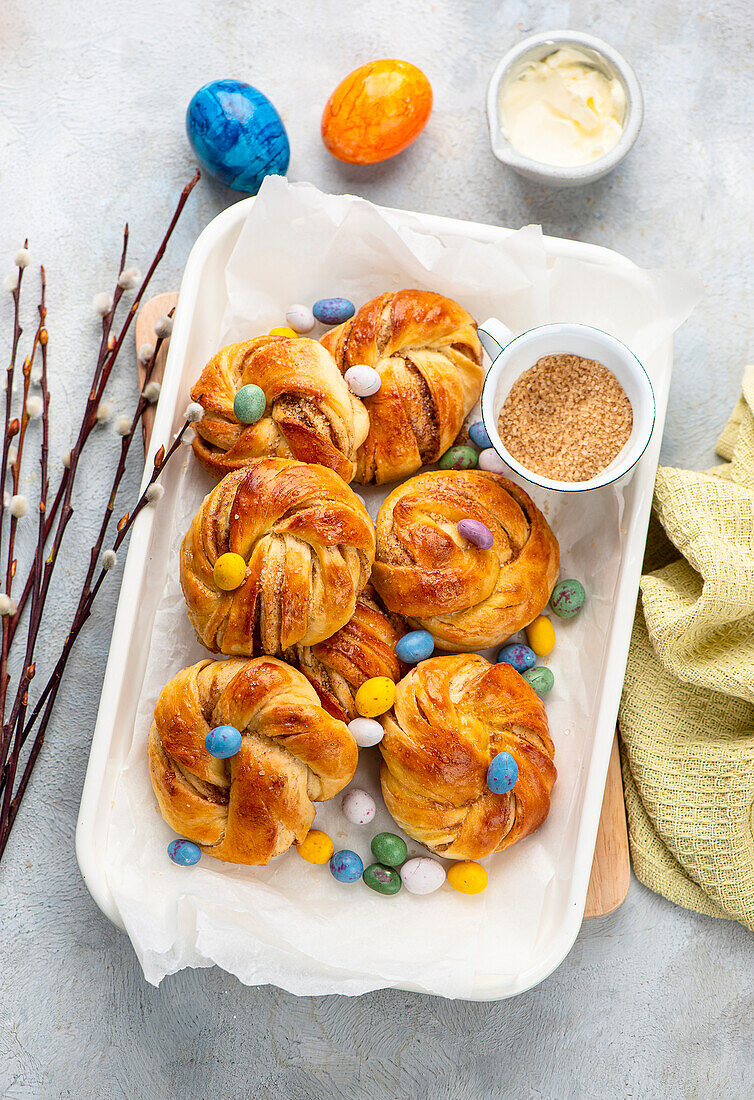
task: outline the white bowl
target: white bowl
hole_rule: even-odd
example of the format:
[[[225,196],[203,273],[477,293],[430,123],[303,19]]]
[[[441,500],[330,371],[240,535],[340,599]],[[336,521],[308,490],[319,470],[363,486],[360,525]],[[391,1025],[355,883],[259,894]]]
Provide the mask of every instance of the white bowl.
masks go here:
[[[502,57],[492,75],[487,92],[487,113],[492,151],[499,160],[525,177],[550,186],[569,187],[596,181],[612,170],[627,154],[635,142],[643,121],[643,97],[637,77],[629,64],[618,51],[600,39],[586,33],[571,31],[557,31],[526,38]],[[526,62],[539,62],[559,49],[572,46],[588,56],[591,62],[610,78],[619,80],[625,92],[626,110],[622,136],[614,148],[601,157],[585,165],[569,167],[549,165],[522,155],[503,136],[498,107],[499,91],[514,67]]]
[[[540,326],[516,336],[497,319],[489,319],[479,329],[480,339],[492,363],[486,375],[481,401],[482,419],[494,450],[512,470],[531,483],[541,487],[566,492],[581,492],[605,486],[618,480],[634,467],[648,446],[655,423],[655,401],[653,388],[644,367],[626,345],[608,333],[587,325],[572,323],[556,323]],[[622,386],[632,406],[633,420],[631,435],[622,449],[609,465],[588,481],[574,482],[556,481],[529,470],[510,454],[503,443],[498,430],[498,418],[509,392],[518,378],[545,355],[572,354],[598,361],[613,373]]]

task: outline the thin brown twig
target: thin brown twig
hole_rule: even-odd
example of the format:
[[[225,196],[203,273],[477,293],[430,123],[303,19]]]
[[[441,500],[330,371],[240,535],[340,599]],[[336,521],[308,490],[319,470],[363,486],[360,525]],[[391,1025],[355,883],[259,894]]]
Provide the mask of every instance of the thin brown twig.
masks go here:
[[[91,614],[92,607],[108,571],[103,568],[84,603],[77,612],[58,661],[49,678],[40,698],[46,701],[41,719],[16,791],[10,800],[9,811],[0,822],[0,854],[1,858],[35,763],[43,744],[65,668],[76,640]],[[119,549],[141,511],[149,504],[148,496],[150,487],[155,483],[171,458],[180,447],[189,423],[187,419],[166,453],[163,446],[157,453],[151,477],[133,510],[125,514],[119,522],[117,535],[112,547],[115,553]],[[32,729],[38,712],[37,708],[22,731]]]
[[[2,774],[3,802],[0,814],[0,853],[1,857],[45,736],[64,671],[74,643],[87,619],[108,570],[102,568],[95,584],[91,584],[98,557],[93,548],[89,568],[72,626],[55,667],[31,716],[27,721],[28,688],[35,671],[33,653],[50,583],[66,527],[72,514],[71,494],[81,453],[97,420],[96,411],[132,320],[188,198],[199,178],[198,171],[193,180],[184,188],[168,228],[116,339],[111,336],[112,321],[121,296],[120,277],[111,308],[103,320],[102,340],[90,390],[76,442],[71,451],[71,461],[62,479],[53,507],[57,519],[51,552],[42,562],[44,544],[52,529],[51,516],[45,515],[47,490],[47,434],[43,424],[43,484],[44,500],[40,500],[39,533],[37,551],[24,589],[23,604],[31,597],[25,665],[19,682],[10,718],[3,726],[0,762],[5,761]],[[167,462],[178,448],[188,425],[187,421],[166,454],[163,447],[157,454],[149,483],[130,515],[126,514],[119,523],[113,550],[117,551],[137,517],[150,500],[149,491]],[[101,548],[125,465],[130,439],[121,450],[121,461],[116,471],[114,491],[109,499],[98,542]],[[41,713],[40,725],[15,792],[13,788],[20,752]],[[130,430],[131,440],[146,405],[142,393]],[[7,636],[10,640],[17,629],[22,607],[18,608]],[[119,275],[124,269],[128,232],[126,225]],[[43,370],[46,384],[46,342],[45,338]],[[13,743],[9,760],[7,755],[11,737]],[[5,448],[6,463],[9,443],[6,439]],[[40,333],[43,319],[40,306]],[[45,402],[45,417],[49,408]]]
[[[28,633],[23,672],[16,698],[17,711],[3,730],[3,743],[5,747],[6,733],[9,741],[13,728],[17,730],[9,759],[3,770],[4,787],[0,821],[9,819],[10,805],[22,742],[18,732],[25,726],[28,701],[28,687],[35,673],[33,654],[41,617],[35,614],[39,604],[40,594],[39,584],[35,584],[32,593],[32,623],[36,621],[36,629],[30,628]],[[40,448],[40,465],[41,473],[40,496],[38,511],[38,533],[35,553],[36,575],[41,578],[41,567],[44,550],[44,524],[49,484],[48,474],[49,428],[49,397],[47,371],[47,357],[48,335],[46,327],[46,275],[43,265],[40,269],[41,283],[40,301],[38,306],[39,322],[33,351],[38,345],[41,349],[41,384],[43,408],[42,438]],[[6,746],[3,750],[3,759],[7,750]],[[20,449],[18,463],[20,469]]]
[[[65,516],[57,548],[53,545],[51,556],[56,557],[63,534],[73,512],[70,508],[70,489],[81,453],[91,432],[96,425],[96,410],[103,396],[107,382],[120,350],[157,266],[162,258],[170,238],[192,191],[201,178],[198,169],[192,180],[184,187],[161,243],[139,288],[115,342],[110,346],[110,327],[103,322],[103,338],[90,392],[79,438],[71,453],[70,466],[66,469],[46,523],[45,542],[52,532],[54,518],[61,510]],[[18,622],[28,600],[33,584],[39,583],[31,573],[26,582],[11,623],[9,635],[11,642],[18,626]],[[113,296],[113,306],[108,315],[111,324],[113,315],[122,294],[122,289],[118,286]],[[120,273],[124,268],[128,229],[127,224],[124,233],[124,245]]]

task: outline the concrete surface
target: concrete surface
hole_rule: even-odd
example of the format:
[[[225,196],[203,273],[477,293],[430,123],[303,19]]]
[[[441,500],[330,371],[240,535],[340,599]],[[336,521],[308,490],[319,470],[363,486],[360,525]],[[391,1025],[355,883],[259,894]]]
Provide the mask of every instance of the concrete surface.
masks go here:
[[[752,350],[751,111],[751,7],[748,0],[709,0],[702,8],[685,0],[575,1],[397,0],[290,2],[263,0],[102,3],[3,0],[0,10],[0,251],[5,265],[25,234],[48,268],[55,451],[68,447],[71,417],[79,417],[96,337],[91,297],[110,283],[123,219],[131,223],[133,261],[145,264],[192,165],[182,128],[185,105],[199,84],[225,74],[248,79],[268,93],[284,114],[294,150],[289,175],[334,191],[351,190],[383,203],[515,226],[540,220],[547,231],[613,246],[644,265],[678,265],[702,274],[708,294],[680,336],[664,451],[664,461],[703,467],[713,462],[712,446],[736,395],[742,366]],[[333,997],[298,999],[273,988],[247,990],[219,971],[178,974],[157,990],[145,985],[127,940],[99,914],[80,879],[72,847],[75,821],[118,588],[117,574],[105,590],[78,650],[29,794],[0,871],[0,1097],[101,1097],[405,1098],[734,1098],[750,1096],[754,943],[743,927],[686,913],[633,883],[627,902],[615,915],[587,924],[563,966],[534,992],[495,1005],[454,1003],[391,991],[350,1000]],[[487,78],[499,54],[523,34],[562,26],[592,30],[622,49],[635,66],[646,93],[646,124],[631,158],[612,176],[583,191],[548,193],[503,171],[488,150],[482,106]],[[409,58],[427,71],[435,90],[435,110],[425,135],[402,157],[373,169],[346,168],[328,157],[318,139],[318,115],[333,85],[358,62],[391,55]],[[116,461],[113,437],[104,432],[78,492],[66,557],[49,611],[40,665],[48,665],[66,625],[109,467]],[[195,234],[235,196],[207,181],[193,199],[154,286],[156,291],[174,288]],[[124,357],[114,391],[119,409],[134,395],[133,362]],[[0,302],[3,348],[8,347],[8,299]],[[134,464],[123,499],[132,497],[139,473]]]

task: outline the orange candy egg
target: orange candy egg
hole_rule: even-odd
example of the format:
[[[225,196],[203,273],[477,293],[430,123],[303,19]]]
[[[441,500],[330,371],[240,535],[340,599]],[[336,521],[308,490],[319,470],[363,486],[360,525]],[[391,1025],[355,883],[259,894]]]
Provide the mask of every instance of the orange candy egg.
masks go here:
[[[339,160],[355,164],[377,163],[398,154],[410,145],[425,127],[432,108],[432,88],[424,73],[409,62],[385,59],[371,62],[355,70],[342,81],[329,98],[322,115],[322,139],[329,152]]]

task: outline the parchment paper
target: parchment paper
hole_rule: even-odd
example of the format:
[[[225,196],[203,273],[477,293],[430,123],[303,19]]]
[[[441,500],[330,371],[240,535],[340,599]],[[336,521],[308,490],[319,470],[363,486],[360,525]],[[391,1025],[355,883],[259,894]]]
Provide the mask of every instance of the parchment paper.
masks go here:
[[[170,577],[157,610],[131,751],[119,777],[107,841],[108,881],[147,979],[154,984],[181,967],[218,964],[248,984],[272,983],[298,994],[359,993],[385,986],[401,986],[457,998],[472,996],[478,974],[516,975],[543,949],[570,873],[583,794],[583,775],[594,737],[602,657],[613,611],[613,594],[626,535],[622,517],[631,482],[576,497],[534,492],[562,546],[562,575],[582,578],[590,595],[584,613],[570,624],[555,623],[559,642],[549,660],[557,681],[546,702],[559,773],[547,822],[531,837],[487,861],[491,884],[481,896],[464,897],[446,885],[433,895],[382,897],[359,885],[336,884],[327,867],[312,867],[291,850],[264,869],[227,865],[205,855],[194,869],[171,865],[165,847],[174,836],[159,814],[147,771],[146,745],[154,704],[163,686],[176,672],[206,655],[188,623],[178,578],[179,543],[212,480],[197,467],[188,450],[177,494],[160,502],[165,524],[172,524]],[[683,276],[601,266],[579,260],[548,261],[539,227],[527,226],[493,245],[461,235],[437,237],[418,220],[407,228],[360,198],[325,196],[310,185],[266,179],[226,268],[227,306],[217,332],[217,347],[282,325],[288,305],[340,294],[360,305],[381,291],[409,286],[438,290],[459,300],[480,321],[495,315],[517,332],[554,319],[593,322],[625,340],[642,359],[659,387],[668,385],[655,352],[689,313],[698,294],[695,282]],[[315,825],[332,835],[336,848],[352,847],[369,864],[369,839],[380,830],[397,830],[379,796],[378,749],[362,750],[354,785],[371,790],[379,806],[376,820],[367,827],[350,826],[340,811],[340,797],[318,806]],[[355,486],[374,516],[387,490]],[[409,855],[424,851],[408,837]]]

